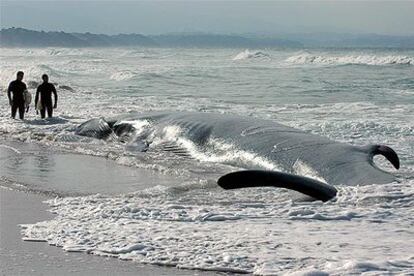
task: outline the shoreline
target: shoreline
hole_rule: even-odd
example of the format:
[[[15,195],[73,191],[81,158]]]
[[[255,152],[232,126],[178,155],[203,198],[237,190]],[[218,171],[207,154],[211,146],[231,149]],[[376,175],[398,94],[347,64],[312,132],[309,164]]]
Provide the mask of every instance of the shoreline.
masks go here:
[[[118,275],[201,275],[205,276],[214,275],[219,275],[219,273],[191,270],[183,270],[175,268],[141,264],[129,261],[123,261],[116,258],[98,256],[82,253],[73,253],[67,252],[60,248],[50,245],[45,242],[40,242],[22,241],[21,234],[20,224],[32,223],[53,218],[53,214],[47,211],[48,207],[43,201],[51,198],[41,194],[35,194],[18,191],[3,187],[0,182],[0,275]]]
[[[0,275],[132,275],[200,275],[207,276],[221,274],[217,272],[179,269],[174,267],[166,267],[121,260],[117,258],[98,256],[81,252],[69,252],[45,242],[27,241],[22,240],[20,224],[29,224],[51,219],[55,216],[49,210],[49,206],[43,202],[56,196],[62,197],[77,195],[83,195],[99,193],[112,194],[124,193],[145,188],[150,185],[168,180],[166,176],[150,172],[143,169],[124,167],[104,158],[77,154],[70,154],[53,151],[35,143],[29,143],[1,140],[3,147],[0,147],[0,163],[2,167],[0,178]],[[118,174],[118,178],[111,178],[108,172]],[[41,166],[45,161],[49,167]],[[42,158],[40,163],[35,160]]]

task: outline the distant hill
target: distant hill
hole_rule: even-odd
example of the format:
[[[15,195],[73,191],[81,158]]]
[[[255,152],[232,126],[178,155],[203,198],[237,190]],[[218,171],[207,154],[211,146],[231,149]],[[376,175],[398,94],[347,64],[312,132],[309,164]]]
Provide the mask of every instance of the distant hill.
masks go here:
[[[62,32],[41,32],[28,30],[20,28],[11,28],[9,29],[2,29],[0,33],[0,45],[8,47],[31,46],[37,47],[50,46],[60,46],[67,45],[70,47],[77,47],[84,46],[85,42],[80,39],[75,37],[70,34]]]
[[[284,39],[270,38],[252,38],[236,35],[200,34],[173,34],[146,36],[138,34],[124,34],[112,35],[84,33],[46,32],[29,30],[21,28],[10,28],[0,30],[0,46],[3,47],[105,47],[128,46],[165,47],[240,47],[244,48],[249,47],[299,47],[304,46],[300,43]]]
[[[314,33],[310,34],[287,34],[278,36],[282,39],[288,39],[297,41],[308,47],[315,47],[356,48],[410,48],[408,49],[414,48],[414,36],[396,36],[390,35],[368,34],[354,34],[320,33]]]
[[[53,32],[36,31],[19,28],[10,28],[0,30],[0,46],[5,47],[103,47],[126,46],[157,46],[157,44],[151,39],[145,36],[137,34],[103,35],[105,34],[77,33]]]
[[[256,37],[252,38],[247,36],[235,35],[209,34],[191,34],[186,33],[182,34],[168,34],[153,36],[148,36],[161,46],[170,47],[230,47],[252,48],[263,47],[261,48],[270,47],[302,47],[303,45],[295,41],[285,39]]]
[[[51,32],[37,31],[20,28],[0,29],[0,47],[107,47],[130,46],[157,47],[178,47],[221,48],[231,47],[232,48],[272,48],[276,47],[293,48],[331,47],[340,48],[363,48],[367,47],[374,48],[414,48],[414,36],[396,36],[372,34],[348,34],[326,33],[300,34],[281,34],[276,37],[272,36],[260,36],[248,34],[244,35],[230,35],[202,33],[186,33],[155,35],[127,34],[109,35],[102,34],[82,33]]]

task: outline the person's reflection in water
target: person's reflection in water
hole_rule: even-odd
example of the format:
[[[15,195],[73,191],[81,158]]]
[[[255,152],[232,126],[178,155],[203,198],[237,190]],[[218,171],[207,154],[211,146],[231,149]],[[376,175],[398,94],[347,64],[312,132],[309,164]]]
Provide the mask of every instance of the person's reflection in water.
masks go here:
[[[54,157],[47,152],[38,152],[34,160],[34,166],[35,172],[33,172],[34,176],[44,182],[48,182],[50,181],[50,177],[53,172],[55,165]]]

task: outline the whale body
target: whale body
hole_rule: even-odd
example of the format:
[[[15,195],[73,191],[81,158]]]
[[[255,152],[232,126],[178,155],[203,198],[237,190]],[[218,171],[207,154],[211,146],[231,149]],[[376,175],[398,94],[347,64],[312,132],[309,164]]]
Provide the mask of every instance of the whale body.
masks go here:
[[[248,187],[267,186],[281,187],[298,191],[314,198],[326,201],[336,196],[336,185],[361,185],[389,183],[396,180],[396,176],[377,167],[373,160],[374,155],[382,155],[391,162],[395,168],[399,170],[399,158],[393,149],[384,145],[355,146],[331,140],[325,137],[309,133],[268,120],[233,115],[196,112],[159,112],[155,113],[132,113],[112,118],[99,118],[90,120],[80,125],[76,130],[76,134],[105,140],[109,137],[119,137],[125,139],[135,130],[133,121],[146,121],[154,127],[161,129],[167,126],[178,126],[183,130],[182,135],[189,139],[200,148],[212,138],[223,140],[238,148],[270,160],[278,165],[282,171],[256,170],[248,170],[229,173],[218,179],[218,184],[225,189],[232,189]],[[293,166],[299,161],[309,167],[319,175],[324,181],[294,174]],[[142,145],[142,150],[149,146],[148,141],[140,141]]]

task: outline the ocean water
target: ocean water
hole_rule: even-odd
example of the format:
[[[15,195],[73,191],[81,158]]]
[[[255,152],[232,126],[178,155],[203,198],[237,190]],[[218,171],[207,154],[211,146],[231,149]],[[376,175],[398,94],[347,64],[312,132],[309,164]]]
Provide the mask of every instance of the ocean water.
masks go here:
[[[46,48],[42,49],[1,49],[0,83],[4,91],[18,70],[23,70],[29,89],[33,94],[43,72],[47,73],[58,88],[59,107],[53,120],[40,120],[32,109],[24,122],[10,119],[6,93],[0,93],[0,131],[3,140],[40,144],[53,150],[79,154],[102,156],[124,166],[164,174],[163,181],[145,189],[116,193],[58,197],[48,202],[55,219],[22,227],[22,239],[44,241],[68,251],[84,252],[144,263],[194,269],[250,273],[261,275],[281,274],[292,275],[341,275],[348,274],[381,275],[386,274],[413,275],[414,269],[414,50],[363,49],[259,50],[221,49],[97,48],[84,49]],[[267,188],[224,191],[215,183],[218,177],[228,172],[249,167],[276,169],[277,165],[262,157],[216,141],[210,141],[209,147],[201,149],[189,141],[176,126],[168,126],[154,138],[154,146],[144,153],[132,150],[130,146],[114,140],[103,141],[74,135],[75,126],[91,118],[108,117],[134,111],[167,111],[209,112],[247,116],[268,119],[334,140],[356,145],[385,144],[392,147],[400,156],[401,168],[395,172],[384,158],[376,158],[377,165],[398,175],[398,181],[387,184],[350,187],[340,186],[338,197],[326,203],[297,200],[284,190]],[[162,151],[157,145],[177,143],[186,151],[185,157]],[[148,127],[148,121],[135,121],[137,135]],[[304,165],[301,173],[311,176]],[[9,146],[9,151],[20,151]],[[145,181],[137,177],[136,182]]]

